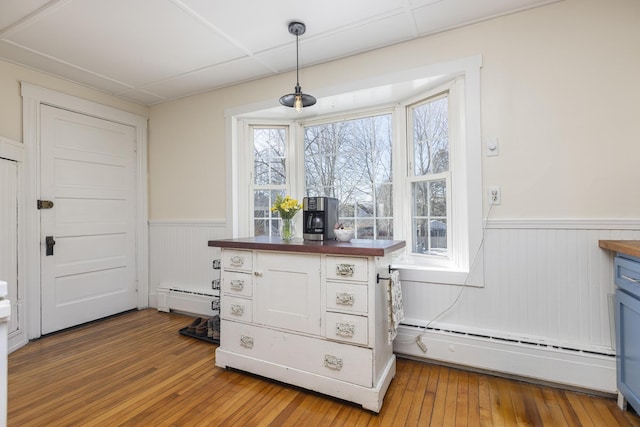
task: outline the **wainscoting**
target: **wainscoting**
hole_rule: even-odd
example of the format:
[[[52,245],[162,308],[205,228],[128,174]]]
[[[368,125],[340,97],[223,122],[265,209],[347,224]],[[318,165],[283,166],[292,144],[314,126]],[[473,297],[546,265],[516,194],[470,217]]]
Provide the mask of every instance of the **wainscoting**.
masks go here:
[[[159,285],[175,285],[182,288],[194,290],[210,290],[213,279],[219,278],[219,272],[213,269],[212,261],[219,258],[220,252],[219,248],[212,248],[207,245],[209,240],[228,238],[225,221],[149,221],[150,290],[149,303],[151,307],[157,307],[157,289]]]
[[[613,342],[613,320],[609,299],[614,290],[612,260],[613,254],[598,247],[599,239],[640,239],[640,220],[491,220],[486,225],[484,244],[484,287],[459,286],[403,281],[405,319],[394,344],[396,353],[418,358],[492,371],[606,393],[615,393],[615,354]],[[218,255],[218,249],[206,246],[209,239],[228,238],[225,222],[158,222],[150,222],[150,304],[155,307],[155,290],[159,284],[168,283],[207,287],[216,276],[211,263]],[[422,352],[415,340],[420,334],[428,352]]]
[[[484,287],[476,288],[403,281],[406,320],[394,344],[395,352],[455,364],[465,365],[610,393],[615,392],[615,359],[612,308],[610,298],[614,290],[612,260],[613,254],[598,247],[599,239],[640,239],[640,221],[620,221],[548,220],[526,221],[495,220],[487,223],[484,242]],[[414,341],[419,334],[428,349],[426,355]]]

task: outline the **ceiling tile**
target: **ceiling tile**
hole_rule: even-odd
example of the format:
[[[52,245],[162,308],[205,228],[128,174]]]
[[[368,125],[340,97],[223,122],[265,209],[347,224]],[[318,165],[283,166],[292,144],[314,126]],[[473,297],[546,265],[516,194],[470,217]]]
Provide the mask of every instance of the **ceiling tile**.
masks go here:
[[[273,72],[253,58],[245,58],[240,60],[229,63],[223,64],[157,83],[145,86],[145,90],[163,97],[171,99],[189,94],[201,93],[209,90],[213,87],[223,87],[232,85],[242,81],[252,80],[259,76],[268,76]]]
[[[542,2],[538,0],[445,0],[447,1],[434,2],[428,3],[414,9],[414,15],[419,34],[424,35],[476,22],[494,17],[511,11],[515,11],[534,6]]]
[[[46,4],[53,2],[50,0],[21,0],[23,1],[0,0],[0,33],[12,24],[24,18],[33,12],[37,10]]]
[[[311,37],[368,20],[391,12],[396,13],[404,8],[405,0],[335,0],[313,1],[287,0],[264,1],[182,0],[191,8],[226,34],[233,35],[233,39],[255,54],[282,44],[290,43],[296,39],[288,33],[287,25],[290,21],[297,20],[306,23],[307,31],[304,37]]]
[[[335,32],[310,39],[300,40],[300,68],[332,60],[396,43],[413,38],[412,31],[408,17],[404,14],[398,14],[350,27],[339,32]],[[259,56],[267,65],[280,72],[295,69],[296,61],[295,45],[271,51]]]
[[[86,72],[71,65],[59,62],[43,56],[39,55],[4,42],[0,42],[0,58],[5,58],[8,62],[12,62],[35,70],[40,70],[52,75],[109,93],[114,94],[131,88],[116,81],[107,79],[98,75]]]
[[[43,52],[63,62],[71,63],[89,71],[106,76],[129,85],[134,85],[160,79],[243,56],[243,52],[167,0],[75,0],[23,26],[8,36],[11,41],[34,51]],[[153,19],[149,19],[149,10],[153,10]]]

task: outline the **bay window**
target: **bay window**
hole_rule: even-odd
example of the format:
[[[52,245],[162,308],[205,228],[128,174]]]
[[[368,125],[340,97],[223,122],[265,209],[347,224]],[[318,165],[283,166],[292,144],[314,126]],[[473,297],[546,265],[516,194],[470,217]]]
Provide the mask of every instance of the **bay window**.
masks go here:
[[[420,90],[371,109],[361,106],[352,110],[332,111],[320,115],[322,101],[313,116],[291,116],[290,120],[259,119],[259,112],[239,118],[237,122],[239,133],[236,167],[236,210],[239,236],[277,235],[279,218],[270,209],[277,195],[289,195],[299,200],[306,196],[325,196],[338,198],[340,222],[346,227],[353,228],[358,239],[391,239],[408,241],[405,253],[394,261],[394,266],[402,270],[403,280],[461,284],[469,284],[469,273],[479,251],[482,231],[482,221],[479,118],[479,62],[474,59],[465,64],[462,71],[440,75]],[[241,188],[248,188],[250,196],[244,200]]]

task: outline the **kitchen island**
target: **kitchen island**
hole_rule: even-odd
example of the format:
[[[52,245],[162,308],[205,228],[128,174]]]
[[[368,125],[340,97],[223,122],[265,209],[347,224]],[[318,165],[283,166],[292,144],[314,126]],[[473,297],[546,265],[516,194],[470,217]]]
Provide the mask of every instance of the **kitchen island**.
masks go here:
[[[390,276],[391,254],[405,247],[405,241],[356,240],[346,243],[334,241],[284,241],[270,236],[209,241],[208,246],[221,247],[221,332],[220,345],[216,352],[216,365],[223,368],[230,367],[256,374],[360,404],[366,409],[379,413],[387,389],[395,373],[395,357],[390,339]]]

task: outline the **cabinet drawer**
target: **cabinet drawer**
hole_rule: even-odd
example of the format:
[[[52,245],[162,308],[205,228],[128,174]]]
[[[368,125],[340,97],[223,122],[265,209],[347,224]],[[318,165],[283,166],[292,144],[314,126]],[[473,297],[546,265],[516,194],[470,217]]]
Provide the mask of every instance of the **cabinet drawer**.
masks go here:
[[[235,320],[247,322],[252,322],[252,301],[248,299],[232,297],[225,295],[221,299],[221,317],[225,319]]]
[[[319,339],[223,320],[221,326],[221,347],[225,350],[245,355],[260,361],[264,361],[336,379],[369,388],[373,386],[373,353],[371,349]]]
[[[368,279],[368,262],[367,258],[353,257],[344,257],[326,256],[326,270],[327,279],[332,280],[342,280],[366,282]]]
[[[221,288],[223,293],[232,295],[236,295],[248,297],[252,297],[252,274],[228,271],[223,271],[222,276],[222,283]]]
[[[222,268],[227,269],[234,270],[252,272],[252,252],[240,250],[224,249],[222,252]]]
[[[327,310],[331,310],[367,314],[368,309],[367,294],[368,287],[364,284],[356,284],[336,282],[327,282],[326,301]]]
[[[367,317],[338,313],[326,312],[326,336],[330,339],[357,344],[366,345],[368,344],[368,319]]]
[[[615,275],[615,283],[621,288],[637,297],[640,297],[640,260],[634,260],[619,256],[617,256],[614,261]]]

